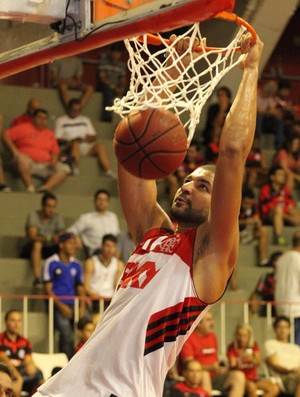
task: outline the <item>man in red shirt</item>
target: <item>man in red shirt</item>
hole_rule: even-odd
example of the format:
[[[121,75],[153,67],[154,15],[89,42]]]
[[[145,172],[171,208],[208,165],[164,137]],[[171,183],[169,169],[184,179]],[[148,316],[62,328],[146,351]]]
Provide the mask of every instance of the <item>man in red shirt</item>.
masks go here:
[[[183,346],[179,359],[183,365],[190,360],[195,360],[199,361],[203,369],[209,372],[212,380],[212,387],[223,392],[227,391],[229,397],[243,397],[245,390],[245,376],[240,370],[230,370],[223,364],[219,362],[218,355],[218,348],[217,337],[213,330],[214,322],[212,312],[207,312],[202,320]]]
[[[32,174],[46,181],[38,190],[43,191],[51,190],[65,179],[70,171],[70,167],[66,164],[61,163],[58,159],[60,150],[54,132],[47,127],[48,112],[43,109],[36,109],[31,122],[20,124],[7,130],[3,134],[3,139],[13,156],[13,164],[20,175],[26,187],[27,191],[31,193],[35,192],[35,188],[32,179]]]
[[[29,340],[23,337],[20,333],[22,322],[21,314],[18,310],[12,309],[7,312],[5,316],[5,322],[6,328],[4,332],[0,334],[0,361],[4,362],[11,368],[14,378],[18,379],[21,377],[23,380],[23,386],[22,390],[26,391],[30,394],[37,387],[43,383],[43,376],[40,370],[36,366],[31,356],[32,346]]]

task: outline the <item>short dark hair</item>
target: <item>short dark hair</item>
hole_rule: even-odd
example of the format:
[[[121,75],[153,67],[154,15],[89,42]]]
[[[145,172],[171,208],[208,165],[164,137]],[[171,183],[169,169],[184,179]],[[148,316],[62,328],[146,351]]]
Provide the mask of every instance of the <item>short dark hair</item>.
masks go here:
[[[244,188],[242,191],[242,198],[256,199],[255,198],[255,194],[253,190],[249,188]]]
[[[102,240],[102,244],[103,244],[107,241],[111,241],[117,244],[117,237],[115,235],[111,234],[107,234],[103,236]]]
[[[48,200],[51,199],[57,201],[57,197],[51,192],[45,192],[42,197],[41,201],[41,205],[44,206],[45,206]]]
[[[69,109],[74,105],[81,105],[81,100],[78,98],[71,98],[68,103],[68,109]]]
[[[87,324],[93,324],[93,322],[90,318],[86,317],[81,317],[78,321],[77,325],[77,329],[81,331],[85,328]]]
[[[269,174],[268,174],[270,178],[273,174],[274,176],[278,170],[283,170],[283,168],[281,166],[277,165],[276,166],[272,166],[269,171]]]
[[[217,89],[217,94],[221,91],[225,92],[225,93],[230,100],[232,96],[232,93],[230,89],[226,86],[222,86]]]
[[[19,313],[21,314],[20,310],[16,309],[10,309],[10,310],[6,312],[4,320],[7,321],[10,315],[11,314],[17,312],[15,313]]]
[[[281,321],[287,322],[289,325],[290,327],[291,323],[290,320],[287,316],[281,315],[282,316],[277,316],[274,321],[273,324],[273,328],[276,329],[278,325]]]
[[[106,189],[98,189],[94,194],[94,200],[96,200],[99,194],[106,194],[110,199],[111,195]]]
[[[47,117],[48,115],[49,114],[47,110],[43,108],[39,108],[35,110],[34,109],[33,116],[34,118],[37,114],[42,113],[46,115]]]
[[[4,373],[8,375],[12,381],[14,380],[11,369],[7,366],[7,364],[1,361],[0,362],[0,372]]]

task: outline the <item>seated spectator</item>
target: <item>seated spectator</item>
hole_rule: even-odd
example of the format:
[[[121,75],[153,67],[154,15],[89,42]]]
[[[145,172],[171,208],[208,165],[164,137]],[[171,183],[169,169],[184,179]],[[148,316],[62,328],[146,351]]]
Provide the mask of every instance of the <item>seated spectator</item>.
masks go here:
[[[254,340],[253,331],[251,325],[238,325],[236,328],[233,342],[228,345],[227,354],[230,369],[240,369],[246,375],[246,393],[248,397],[257,397],[257,390],[262,390],[264,394],[262,395],[269,397],[275,397],[281,392],[278,386],[272,383],[271,379],[260,377],[257,370],[261,362],[261,354],[259,346]]]
[[[210,373],[212,384],[212,388],[221,391],[222,393],[227,392],[229,397],[240,397],[244,396],[245,388],[245,376],[243,372],[237,369],[229,369],[224,363],[219,361],[218,354],[218,348],[217,337],[213,330],[214,320],[211,312],[207,312],[194,331],[185,343],[179,356],[180,362],[183,364],[192,359],[199,361],[203,369]]]
[[[58,162],[60,150],[54,132],[47,127],[48,112],[43,109],[37,109],[34,113],[32,122],[20,124],[7,130],[3,134],[3,140],[11,152],[13,157],[12,164],[21,177],[26,187],[27,192],[31,193],[35,192],[35,187],[32,180],[33,175],[39,177],[45,181],[43,185],[39,188],[39,191],[51,190],[60,183],[64,181],[70,171],[69,165]]]
[[[108,53],[101,53],[101,58],[98,65],[97,76],[97,90],[102,92],[103,95],[102,110],[100,119],[108,122],[112,121],[112,112],[107,110],[106,107],[112,106],[114,99],[123,97],[127,92],[129,84],[127,64],[121,60],[123,51],[122,43],[114,43],[109,49]]]
[[[4,363],[5,362],[0,362],[0,396],[3,397],[12,397],[17,395],[21,392],[14,389],[14,378],[9,366]]]
[[[246,161],[245,176],[245,186],[250,189],[260,186],[267,182],[267,166],[265,157],[263,152],[261,149],[260,141],[258,137],[255,137],[252,147]]]
[[[20,311],[11,308],[5,315],[5,331],[0,334],[0,360],[12,368],[14,376],[17,371],[20,374],[23,380],[22,390],[30,394],[35,389],[44,382],[42,373],[35,364],[32,358],[32,346],[29,340],[21,335],[22,319]]]
[[[12,122],[12,127],[16,126],[17,125],[26,123],[31,122],[34,116],[34,113],[36,110],[41,108],[41,103],[39,99],[37,98],[31,98],[28,102],[26,106],[26,109],[24,113],[14,118]]]
[[[281,80],[278,85],[277,100],[278,106],[282,112],[282,116],[284,127],[284,133],[285,137],[289,137],[291,127],[293,123],[296,118],[295,109],[295,105],[291,97],[292,87],[290,82],[286,80]]]
[[[43,280],[45,288],[45,294],[54,299],[54,325],[59,333],[59,351],[65,353],[69,359],[74,355],[74,336],[73,334],[75,297],[84,298],[84,290],[82,269],[81,265],[75,256],[77,246],[75,236],[70,233],[65,233],[59,236],[59,252],[50,257],[45,261],[43,269]],[[79,316],[84,318],[85,310],[85,299],[79,299]]]
[[[290,189],[291,193],[298,184],[299,186],[300,178],[300,137],[296,136],[292,136],[286,143],[284,147],[280,149],[276,154],[273,161],[273,165],[281,167],[285,172],[287,177],[286,186]]]
[[[84,264],[84,281],[86,294],[93,299],[92,304],[92,311],[94,316],[99,316],[100,308],[99,299],[105,298],[104,305],[104,310],[107,308],[111,300],[116,287],[124,269],[124,263],[116,257],[117,253],[117,237],[111,234],[107,234],[103,236],[101,247],[99,253],[87,259]]]
[[[193,359],[188,361],[184,363],[183,372],[184,380],[176,383],[173,387],[173,392],[171,391],[171,397],[184,397],[188,396],[199,397],[207,397],[211,396],[212,391],[210,377],[207,371],[203,371],[200,362]]]
[[[231,102],[232,94],[229,88],[225,86],[217,88],[217,103],[214,103],[209,106],[207,112],[206,123],[205,127],[203,131],[203,139],[205,144],[212,142],[213,138],[213,133],[216,128],[219,129],[223,127],[227,113],[229,112],[231,106]]]
[[[265,225],[272,225],[273,227],[275,244],[280,245],[285,245],[286,243],[283,233],[283,229],[284,225],[295,226],[300,224],[300,212],[296,209],[296,204],[289,189],[286,185],[286,176],[285,172],[282,168],[277,166],[278,167],[272,167],[269,173],[269,183],[268,183],[261,187],[259,195],[259,203],[260,215],[264,226]]]
[[[300,266],[300,230],[295,230],[292,236],[292,247],[281,255],[276,264],[275,279],[275,289],[274,294],[275,298],[277,315],[282,315],[289,316],[289,318],[293,320],[294,342],[300,346]]]
[[[250,189],[244,189],[242,193],[242,198],[241,207],[239,215],[239,219],[240,241],[243,244],[251,243],[254,239],[258,241],[258,255],[259,259],[258,266],[264,266],[268,261],[268,231],[267,227],[263,226],[259,215],[258,206],[253,191]]]
[[[263,274],[259,277],[258,281],[254,290],[251,294],[249,298],[250,302],[250,309],[253,314],[257,313],[261,316],[265,317],[267,314],[267,302],[274,303],[274,295],[275,277],[275,273],[276,265],[278,258],[282,255],[282,251],[275,251],[270,257],[269,262],[264,266],[269,266],[273,268],[272,271]],[[272,316],[276,316],[276,307],[272,304]]]
[[[171,200],[173,199],[177,190],[183,183],[186,177],[198,167],[205,164],[204,159],[200,153],[200,149],[199,145],[197,141],[192,140],[186,154],[185,158],[181,166],[172,174],[168,175],[165,179],[167,183],[168,193]]]
[[[99,189],[94,193],[94,204],[95,210],[91,212],[81,215],[76,222],[67,229],[77,236],[77,242],[79,247],[83,247],[86,249],[88,256],[93,255],[97,249],[98,250],[102,243],[103,236],[106,234],[111,234],[118,236],[120,232],[118,216],[113,212],[108,210],[110,198],[110,194],[107,190]]]
[[[299,372],[300,364],[300,346],[290,342],[291,325],[289,319],[283,315],[275,319],[273,326],[275,333],[275,339],[266,340],[265,345],[266,362],[268,366],[271,375],[276,381],[276,383],[284,394],[292,395],[298,397],[300,392],[300,376]]]
[[[57,204],[57,198],[53,193],[47,192],[42,196],[41,203],[41,209],[30,212],[27,218],[25,227],[26,229],[26,234],[28,241],[22,251],[21,256],[25,258],[30,258],[34,276],[34,287],[41,287],[41,264],[42,260],[52,255],[58,251],[58,243],[59,235],[64,231],[64,222],[62,217],[56,212]]]
[[[85,343],[90,337],[94,331],[95,327],[95,323],[90,319],[86,317],[81,317],[83,318],[80,318],[77,324],[77,331],[79,338],[79,342],[78,342],[76,347],[75,348],[75,353],[77,353],[82,347]]]
[[[257,107],[257,111],[256,130],[255,135],[259,137],[266,133],[273,133],[275,137],[275,146],[278,150],[283,144],[285,140],[284,133],[284,128],[283,115],[281,109],[279,105],[277,96],[278,90],[278,83],[274,80],[270,80],[262,86],[262,88],[258,87]]]
[[[80,99],[81,106],[84,107],[90,98],[94,91],[93,85],[85,84],[82,79],[83,75],[83,66],[82,62],[80,58],[76,56],[71,57],[63,58],[56,61],[51,64],[50,71],[50,78],[52,87],[58,88],[62,103],[65,108],[67,108],[70,98],[68,90],[78,90],[82,92],[82,95]]]
[[[69,101],[66,114],[58,118],[57,119],[55,125],[55,134],[60,146],[62,153],[63,154],[69,157],[69,162],[71,162],[72,166],[78,167],[80,156],[92,156],[97,158],[100,166],[103,168],[106,174],[111,177],[116,178],[116,174],[112,171],[110,162],[108,155],[104,146],[96,141],[96,132],[92,123],[89,118],[81,114],[82,105],[79,99],[74,98]]]

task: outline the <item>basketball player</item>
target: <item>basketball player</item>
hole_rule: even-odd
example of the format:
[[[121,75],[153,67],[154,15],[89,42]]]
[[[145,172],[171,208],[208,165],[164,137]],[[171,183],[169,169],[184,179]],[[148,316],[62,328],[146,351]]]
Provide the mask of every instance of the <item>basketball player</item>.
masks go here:
[[[183,344],[209,307],[222,297],[237,260],[238,246],[238,218],[241,201],[241,190],[245,161],[252,145],[255,127],[258,68],[262,47],[260,39],[250,50],[250,39],[245,37],[242,43],[242,50],[248,53],[243,64],[244,69],[243,76],[236,98],[224,126],[220,144],[220,152],[215,172],[211,166],[201,167],[188,176],[176,195],[172,207],[172,214],[178,224],[177,230],[173,230],[172,222],[156,201],[157,194],[155,181],[138,179],[119,166],[119,186],[120,198],[130,233],[137,246],[125,268],[111,303],[90,339],[64,369],[39,388],[35,396],[68,397],[161,397],[166,373],[172,366]],[[177,51],[185,51],[189,38],[178,42]],[[171,79],[177,73],[172,71]],[[186,56],[186,65],[190,60]]]

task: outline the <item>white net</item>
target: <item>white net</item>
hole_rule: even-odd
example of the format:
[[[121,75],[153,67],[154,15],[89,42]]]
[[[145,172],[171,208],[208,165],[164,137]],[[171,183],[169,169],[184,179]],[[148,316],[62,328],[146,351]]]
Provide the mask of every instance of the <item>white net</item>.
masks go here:
[[[162,42],[161,46],[158,48],[148,43],[146,33],[142,38],[142,42],[136,37],[124,41],[129,55],[129,60],[128,64],[131,75],[130,86],[126,95],[122,98],[115,99],[113,106],[109,109],[123,117],[133,110],[140,110],[149,107],[159,107],[171,110],[178,116],[185,127],[188,137],[188,144],[192,140],[196,127],[199,122],[202,108],[223,76],[240,61],[240,54],[237,50],[241,36],[245,32],[245,28],[241,26],[236,36],[227,47],[210,50],[205,48],[205,41],[201,35],[199,24],[195,24],[172,43],[167,44],[163,38],[158,34]],[[190,45],[186,52],[178,53],[175,48],[179,39],[187,36],[191,37]],[[193,59],[192,43],[195,38],[199,39],[201,49],[198,57]],[[168,71],[176,67],[179,72],[177,78],[170,80]],[[190,57],[190,61],[187,67],[183,65],[183,58],[187,59],[186,55]],[[174,91],[174,84],[177,89]]]

